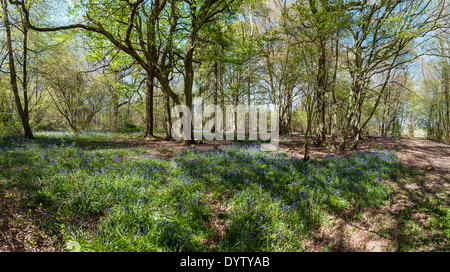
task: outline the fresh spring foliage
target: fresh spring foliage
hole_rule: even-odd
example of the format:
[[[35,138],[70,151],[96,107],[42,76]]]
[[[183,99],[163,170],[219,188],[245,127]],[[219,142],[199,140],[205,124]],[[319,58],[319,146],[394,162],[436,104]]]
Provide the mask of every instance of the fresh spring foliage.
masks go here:
[[[78,146],[72,136],[52,138],[52,133],[37,133],[38,142],[24,142],[19,138],[7,137],[0,144],[0,178],[6,180],[6,185],[19,185],[29,189],[34,197],[32,202],[28,204],[30,209],[43,208],[46,226],[56,233],[62,233],[66,243],[79,243],[81,251],[301,251],[303,238],[312,230],[327,220],[328,215],[351,206],[368,206],[379,205],[389,198],[390,184],[403,168],[393,152],[387,151],[359,153],[346,157],[327,156],[323,161],[304,161],[282,152],[265,153],[260,151],[257,145],[237,144],[210,150],[187,148],[170,161],[150,157],[146,149],[139,146],[125,149],[108,145],[91,150]],[[78,140],[84,140],[92,136],[82,134]],[[225,235],[218,234],[217,227],[223,228]]]

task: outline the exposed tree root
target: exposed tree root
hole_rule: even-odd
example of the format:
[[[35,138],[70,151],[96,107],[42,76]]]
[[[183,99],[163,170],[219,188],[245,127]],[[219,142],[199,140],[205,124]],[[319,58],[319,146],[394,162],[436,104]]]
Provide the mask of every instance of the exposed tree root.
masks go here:
[[[193,146],[199,143],[196,142],[198,141],[192,140],[194,139],[190,140],[186,140],[182,139],[182,145],[187,146]]]
[[[153,134],[146,131],[144,133],[139,136],[138,137],[138,138],[143,139],[147,139],[153,141],[155,141],[162,140],[162,139],[155,136]]]

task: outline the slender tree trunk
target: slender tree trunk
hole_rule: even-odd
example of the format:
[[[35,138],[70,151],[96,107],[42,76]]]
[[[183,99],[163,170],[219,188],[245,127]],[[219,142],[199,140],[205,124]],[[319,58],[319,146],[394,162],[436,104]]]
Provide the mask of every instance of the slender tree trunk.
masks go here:
[[[361,132],[361,113],[362,107],[361,94],[359,91],[356,95],[355,100],[355,113],[354,122],[352,128],[353,130],[352,145],[351,149],[356,149],[361,136],[360,134]]]
[[[128,102],[126,115],[125,117],[125,121],[128,122],[129,122],[131,109],[131,97]],[[123,113],[122,115],[122,120],[123,118]]]
[[[160,5],[160,1],[155,1],[150,16],[146,18],[147,22],[147,40],[154,42],[149,43],[147,48],[147,54],[151,56],[147,58],[147,64],[149,68],[147,71],[146,90],[145,123],[145,130],[141,137],[142,138],[156,139],[153,133],[154,127],[153,107],[154,93],[155,68],[155,63],[152,63],[151,59],[156,60],[158,56],[156,45],[155,43],[156,39],[156,22],[160,12],[161,12]],[[163,85],[163,81],[159,80],[162,85]]]
[[[169,95],[164,93],[164,99],[165,99],[164,103],[166,122],[166,140],[171,140],[172,138],[171,130],[172,124],[170,106],[170,97]]]
[[[450,67],[445,50],[444,42],[441,38],[441,54],[444,56],[442,62],[442,79],[444,98],[444,104],[443,102],[445,116],[443,124],[445,129],[445,141],[449,143],[450,143],[450,74],[449,76],[450,71]]]
[[[249,59],[248,68],[248,73],[247,90],[247,97],[248,115],[248,123],[247,121],[248,130],[246,134],[246,136],[250,137],[250,130],[251,128],[250,123],[250,119],[251,101],[251,77],[250,66],[251,64]]]
[[[311,95],[310,90],[307,90],[308,94],[305,94],[306,98],[305,108],[307,116],[307,126],[304,139],[305,140],[304,151],[304,155],[303,160],[305,161],[309,160],[309,148],[308,150],[309,145],[308,141],[309,141],[308,137],[311,130],[312,123],[313,117],[313,111],[315,102],[313,97],[312,99]]]
[[[29,116],[29,109],[28,88],[28,72],[27,74],[28,66],[28,27],[24,23],[23,32],[24,37],[23,44],[23,71],[22,86],[23,90],[24,110],[25,117],[28,121],[30,121]]]
[[[114,128],[117,124],[117,121],[119,108],[119,104],[118,102],[116,90],[113,90],[112,94],[111,94],[113,110],[113,117],[111,123],[111,124]]]
[[[293,95],[291,87],[288,93],[288,97],[287,104],[288,102],[287,109],[287,118],[288,132],[291,139],[292,137],[292,102],[293,98],[292,97]]]
[[[193,87],[194,71],[192,63],[192,52],[189,52],[191,53],[187,53],[191,56],[186,56],[185,59],[185,72],[184,93],[184,102],[185,106],[192,111],[192,107],[193,99],[192,95],[193,91]],[[189,133],[188,138],[183,140],[188,144],[192,143],[196,143],[195,142],[193,134],[193,121],[191,117]]]
[[[304,138],[305,142],[304,149],[304,155],[303,160],[305,161],[309,160],[309,151],[308,146],[309,148],[308,141],[309,141],[308,137],[310,130],[311,132],[312,114],[312,105],[308,105],[306,106],[307,114],[307,127],[306,132]],[[310,100],[309,98],[308,100]]]
[[[218,87],[219,82],[218,75],[218,63],[216,62],[214,62],[214,88],[213,101],[215,108],[216,106],[216,111],[214,115],[214,125],[212,129],[213,134],[214,133],[216,132],[217,116],[218,97],[218,91],[219,85]]]
[[[326,79],[327,75],[326,70],[326,45],[325,38],[321,38],[319,42],[319,51],[320,49],[318,62],[317,83],[317,104],[318,108],[317,111],[318,115],[318,119],[317,134],[318,136],[316,140],[316,145],[326,145],[326,119],[325,112],[326,108],[325,101],[325,96],[327,88],[326,83]]]
[[[384,104],[382,116],[381,132],[381,136],[385,137],[386,135],[386,128],[387,112],[388,112],[387,107],[388,94],[387,93],[384,97]]]
[[[185,74],[184,81],[184,103],[192,112],[193,92],[194,71],[193,62],[193,55],[195,46],[195,42],[197,35],[198,31],[194,26],[189,33],[184,59],[184,70]],[[189,131],[190,137],[187,135],[190,139],[188,140],[183,139],[184,144],[195,144],[196,142],[194,138],[193,129],[194,131],[192,114],[190,117],[190,127]]]
[[[354,96],[353,92],[354,88],[350,88],[349,100],[344,121],[341,132],[341,141],[338,148],[339,151],[345,151],[347,136],[348,138],[348,134],[351,120],[353,103],[353,96]],[[355,83],[355,78],[354,81]]]
[[[222,63],[219,67],[219,87],[221,98],[221,106],[222,110],[226,111],[225,104],[225,98],[223,82],[223,72],[224,68]],[[226,114],[223,114],[223,118],[222,123],[225,127],[226,121]]]
[[[153,135],[154,124],[153,111],[154,89],[154,76],[152,72],[148,70],[147,74],[146,87],[146,99],[145,110],[146,114],[145,121],[145,129],[144,134],[140,137],[144,138],[148,138],[152,139],[155,138],[154,133]]]
[[[14,98],[19,116],[24,130],[24,139],[34,139],[34,137],[27,115],[22,107],[21,100],[19,94],[17,82],[16,78],[17,76],[14,59],[11,36],[11,28],[9,20],[9,16],[7,4],[7,0],[2,0],[3,11],[4,19],[4,23],[6,31],[7,41],[6,39],[7,44],[7,48],[9,57],[10,79],[11,86],[14,96]]]
[[[330,127],[331,139],[333,147],[336,148],[336,144],[337,124],[337,112],[338,112],[336,95],[337,77],[338,62],[339,54],[339,37],[340,39],[339,32],[338,32],[336,36],[335,47],[334,51],[335,55],[335,59],[333,76],[332,89],[332,94],[333,104],[331,110],[332,118]]]
[[[362,110],[362,106],[363,100],[362,102],[363,74],[359,72],[356,78],[356,81],[354,93],[355,97],[355,113],[352,128],[353,132],[352,139],[352,144],[351,149],[356,149],[359,141],[361,137],[361,122]]]
[[[409,117],[410,121],[409,130],[410,137],[413,138],[415,137],[415,132],[416,122],[417,122],[413,112],[410,112],[410,116]]]

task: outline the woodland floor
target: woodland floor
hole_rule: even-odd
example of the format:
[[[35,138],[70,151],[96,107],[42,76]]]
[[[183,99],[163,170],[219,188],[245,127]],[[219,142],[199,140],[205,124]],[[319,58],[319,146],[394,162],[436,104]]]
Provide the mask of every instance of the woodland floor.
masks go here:
[[[421,139],[406,139],[366,138],[359,143],[358,151],[393,150],[404,164],[419,169],[426,173],[413,177],[404,177],[394,184],[395,189],[392,199],[380,208],[351,208],[336,216],[331,216],[326,224],[313,233],[301,251],[348,251],[355,252],[436,251],[450,251],[450,242],[439,228],[429,223],[438,204],[432,200],[438,199],[441,206],[450,208],[450,145]],[[0,252],[35,251],[61,251],[61,237],[49,237],[42,225],[44,213],[31,213],[23,205],[29,197],[26,192],[15,187],[4,188],[0,185]],[[86,149],[95,148],[101,145],[124,147],[138,145],[147,149],[152,156],[170,160],[185,147],[180,142],[170,141],[152,141],[144,139],[131,138],[123,136],[108,140],[94,141],[79,143]],[[281,137],[279,150],[303,157],[304,138],[298,134],[292,137]],[[310,144],[310,155],[312,159],[320,159],[328,154],[336,155],[333,150],[315,146]],[[195,148],[215,148],[224,144],[231,144],[231,141],[206,141]]]

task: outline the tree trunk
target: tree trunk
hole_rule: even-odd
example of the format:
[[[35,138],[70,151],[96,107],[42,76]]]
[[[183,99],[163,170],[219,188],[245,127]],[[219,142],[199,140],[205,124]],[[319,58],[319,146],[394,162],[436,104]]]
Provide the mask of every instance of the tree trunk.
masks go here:
[[[450,66],[446,57],[444,57],[443,60],[442,82],[443,86],[444,98],[445,100],[443,104],[444,108],[445,116],[443,124],[445,129],[445,141],[450,144],[450,74],[449,76],[450,70]],[[442,54],[445,54],[444,50],[442,50]]]
[[[352,100],[354,95],[353,92],[354,88],[350,88],[349,100],[343,125],[341,131],[341,141],[339,145],[338,150],[342,152],[345,151],[346,143],[346,142],[348,135],[351,120],[352,112],[353,102]],[[354,74],[354,78],[355,76],[357,74]],[[355,83],[355,78],[354,81]]]
[[[335,59],[332,85],[332,89],[331,87],[333,103],[331,110],[331,115],[330,129],[331,139],[333,147],[336,149],[337,120],[337,111],[338,113],[337,104],[336,94],[337,76],[338,65],[339,51],[339,41],[340,37],[338,32],[336,36],[335,47],[334,51],[335,55]]]
[[[356,87],[354,91],[355,97],[355,114],[353,123],[352,127],[353,131],[352,140],[352,144],[351,149],[356,149],[361,136],[360,134],[361,132],[361,126],[362,104],[362,73],[357,76],[355,87]]]
[[[113,90],[111,100],[112,98],[113,113],[113,117],[111,123],[112,127],[116,127],[117,123],[118,113],[119,109],[119,105],[117,95],[116,90]]]
[[[290,89],[288,93],[288,99],[287,104],[288,102],[287,111],[287,121],[289,137],[292,138],[293,134],[292,136],[292,101],[293,100],[292,95],[293,97],[292,89]]]
[[[226,110],[225,103],[225,98],[223,82],[223,69],[224,69],[223,65],[220,65],[219,74],[219,86],[221,98],[221,106],[222,110]],[[223,114],[222,118],[223,116],[222,124],[226,125],[226,118],[227,118],[226,114]]]
[[[29,110],[28,89],[28,75],[27,71],[28,67],[28,37],[28,27],[24,23],[23,32],[24,37],[23,44],[23,71],[22,86],[23,90],[24,110],[25,117],[29,123],[30,120],[29,117]]]
[[[141,135],[141,138],[147,138],[154,139],[155,137],[153,133],[154,126],[153,113],[154,80],[154,76],[152,72],[148,70],[147,74],[146,87],[146,99],[145,110],[146,114],[145,119],[145,130],[143,135]]]
[[[16,79],[17,75],[15,67],[13,52],[11,36],[11,29],[9,20],[9,16],[7,4],[7,0],[2,0],[4,16],[4,23],[6,31],[7,41],[7,48],[9,57],[10,79],[11,86],[14,96],[14,98],[19,116],[24,130],[24,139],[35,139],[28,121],[27,115],[22,107],[18,89],[17,81]]]
[[[381,132],[381,136],[386,137],[387,135],[386,131],[387,131],[386,127],[387,117],[388,112],[387,105],[388,98],[388,94],[387,92],[384,98],[384,105],[382,117]]]
[[[219,82],[218,73],[218,63],[216,62],[214,62],[214,92],[213,97],[214,101],[213,101],[215,109],[216,109],[214,116],[214,125],[212,129],[213,134],[214,133],[216,132],[217,116],[218,97],[218,91],[219,85],[218,87]]]
[[[164,94],[164,100],[165,98],[164,105],[165,109],[166,125],[166,140],[171,140],[172,138],[171,130],[172,124],[170,106],[170,97],[168,94]]]
[[[359,93],[355,99],[355,114],[353,126],[352,125],[353,131],[352,144],[351,149],[357,150],[356,149],[358,144],[361,136],[361,117],[362,103],[360,99],[361,94]]]
[[[307,111],[307,127],[304,139],[305,140],[304,149],[304,154],[303,161],[305,161],[309,160],[310,156],[309,158],[308,141],[308,135],[311,130],[312,116],[312,105],[307,106],[305,107]],[[307,108],[310,107],[309,109]],[[310,100],[309,98],[308,100]]]
[[[317,134],[318,136],[316,140],[316,145],[320,145],[325,146],[326,144],[326,119],[325,112],[326,108],[325,101],[325,96],[327,87],[326,76],[327,76],[326,69],[326,45],[325,38],[321,38],[319,42],[319,57],[318,61],[317,84],[317,95],[318,119]]]
[[[185,74],[184,81],[184,103],[192,112],[192,106],[193,96],[192,98],[194,76],[193,57],[194,50],[195,46],[194,44],[196,39],[197,33],[197,29],[193,28],[190,32],[188,37],[187,46],[185,51],[184,62],[184,70]],[[194,119],[190,118],[190,124],[189,135],[185,135],[189,138],[182,141],[186,144],[195,144],[193,132],[194,127],[193,126],[193,120]]]

